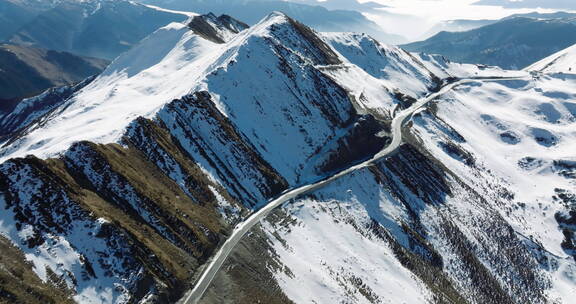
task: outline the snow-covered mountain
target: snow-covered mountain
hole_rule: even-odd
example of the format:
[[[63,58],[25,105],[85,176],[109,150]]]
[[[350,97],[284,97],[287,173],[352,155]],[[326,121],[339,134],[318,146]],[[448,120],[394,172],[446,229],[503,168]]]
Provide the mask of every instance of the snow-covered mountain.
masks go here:
[[[195,18],[187,23],[174,23],[160,29],[131,50],[117,59],[96,79],[67,102],[65,107],[40,128],[34,127],[14,144],[2,150],[3,159],[33,153],[40,157],[50,157],[62,152],[80,139],[102,143],[117,142],[123,137],[126,127],[137,117],[153,118],[172,100],[197,91],[207,90],[213,94],[218,109],[241,127],[247,128],[244,132],[258,141],[258,125],[263,121],[253,121],[254,113],[247,111],[246,104],[253,103],[254,111],[264,119],[278,121],[271,113],[277,113],[281,118],[283,110],[264,111],[260,98],[273,99],[281,95],[285,105],[290,105],[286,100],[292,100],[296,109],[300,103],[298,96],[307,94],[318,103],[318,112],[310,112],[317,124],[326,121],[324,125],[307,136],[296,150],[299,155],[303,149],[313,151],[316,147],[313,142],[325,144],[327,138],[332,139],[337,136],[330,131],[337,125],[346,125],[352,117],[343,113],[352,111],[350,101],[335,104],[325,110],[319,101],[328,97],[327,93],[334,94],[329,103],[348,98],[348,92],[329,90],[314,97],[311,92],[323,87],[342,86],[354,94],[354,106],[363,114],[372,112],[386,119],[391,119],[393,111],[397,105],[422,96],[439,85],[441,77],[471,75],[482,71],[478,67],[436,62],[432,57],[422,60],[398,48],[382,45],[366,35],[354,34],[326,34],[320,38],[297,23],[288,32],[272,31],[283,15],[272,14],[256,26],[238,34],[239,26],[220,25],[227,17],[216,18],[213,14]],[[300,127],[310,122],[295,122],[279,124],[276,131],[287,136],[300,132]],[[286,62],[288,54],[278,47],[288,44],[306,59],[302,62],[296,59]],[[299,72],[287,70],[283,73],[272,73],[271,68],[285,65]],[[243,71],[249,67],[252,72],[246,76]],[[270,148],[271,142],[257,144]],[[248,100],[235,102],[229,101],[236,99]],[[266,136],[267,141],[277,138]],[[289,125],[293,130],[283,130]],[[286,86],[291,81],[294,87]]]
[[[573,80],[565,75],[545,75],[533,80],[528,72],[453,63],[440,56],[417,55],[380,43],[365,34],[318,33],[281,13],[273,13],[251,27],[229,16],[193,15],[185,22],[165,25],[114,61],[101,75],[75,86],[50,91],[27,101],[0,120],[5,135],[0,150],[0,242],[16,263],[0,262],[0,299],[34,302],[62,302],[62,298],[82,303],[170,303],[178,301],[200,276],[203,268],[242,220],[285,190],[309,184],[369,158],[390,143],[390,123],[399,111],[461,77],[479,79],[439,97],[432,105],[416,114],[402,130],[404,144],[395,154],[288,203],[249,232],[217,276],[202,303],[305,303],[309,302],[384,303],[439,301],[461,303],[536,303],[571,298],[574,273],[573,184],[574,166],[570,154],[574,135]],[[480,79],[516,76],[523,80],[493,82]],[[27,280],[12,280],[19,275]]]
[[[269,293],[261,298],[270,303],[346,302],[351,303],[570,303],[576,294],[575,218],[576,214],[575,172],[576,78],[569,74],[547,74],[538,78],[502,81],[478,81],[458,87],[418,113],[405,131],[407,140],[397,154],[373,166],[348,175],[319,190],[286,204],[245,237],[218,274],[203,300],[207,303],[230,303],[238,299],[245,301],[255,294]]]

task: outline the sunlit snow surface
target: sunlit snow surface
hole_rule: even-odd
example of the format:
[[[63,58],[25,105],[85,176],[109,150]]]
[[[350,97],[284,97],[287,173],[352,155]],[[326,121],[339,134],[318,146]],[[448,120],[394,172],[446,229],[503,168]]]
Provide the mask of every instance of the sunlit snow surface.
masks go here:
[[[432,297],[427,287],[397,260],[388,243],[376,237],[365,228],[375,219],[396,235],[401,235],[401,229],[395,221],[407,216],[405,208],[391,197],[374,179],[366,168],[340,179],[315,193],[316,199],[302,199],[293,204],[288,204],[284,208],[296,221],[288,227],[284,227],[263,221],[263,227],[268,233],[279,261],[287,267],[288,271],[278,271],[275,275],[279,284],[288,297],[296,303],[429,303]]]
[[[140,45],[117,59],[92,83],[67,102],[67,106],[54,114],[45,126],[34,131],[16,145],[9,148],[4,159],[29,154],[47,157],[62,152],[76,141],[89,140],[102,143],[115,142],[121,137],[126,126],[138,116],[150,117],[162,106],[172,99],[187,94],[204,70],[209,61],[203,59],[218,51],[217,45],[200,38],[187,29],[184,24],[174,23],[157,31],[143,41]],[[163,65],[156,65],[163,60]]]
[[[536,71],[548,73],[576,73],[576,44],[564,50],[558,52],[528,67],[524,70],[531,71]]]
[[[517,232],[542,244],[549,253],[557,258],[558,268],[550,274],[553,278],[553,287],[550,291],[552,298],[559,297],[562,303],[570,303],[576,295],[576,266],[573,259],[560,246],[564,237],[554,216],[558,211],[564,211],[563,206],[552,199],[556,189],[576,190],[576,180],[562,176],[554,162],[576,163],[576,75],[557,74],[542,77],[535,81],[510,81],[495,83],[481,83],[465,85],[438,101],[438,116],[447,123],[467,140],[463,144],[491,174],[483,175],[485,179],[496,178],[515,194],[514,202],[527,204],[525,208],[513,208],[513,212],[507,215],[504,208],[499,210]],[[437,144],[441,131],[437,130],[425,114],[416,120],[416,129],[436,156],[446,163],[460,176],[471,180],[479,178],[457,160],[444,152]]]

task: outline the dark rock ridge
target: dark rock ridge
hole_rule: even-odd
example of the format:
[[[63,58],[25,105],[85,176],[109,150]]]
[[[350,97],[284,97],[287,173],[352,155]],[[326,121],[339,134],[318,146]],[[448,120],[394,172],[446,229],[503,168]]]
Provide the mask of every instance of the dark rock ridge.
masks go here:
[[[211,181],[189,160],[182,158],[183,151],[176,147],[168,135],[150,122],[141,121],[141,125],[148,125],[149,145],[153,145],[166,159],[179,159],[169,165],[180,166],[189,173],[189,185],[178,185],[161,171],[161,164],[168,166],[159,159],[157,165],[146,158],[144,153],[133,146],[127,138],[127,148],[116,145],[97,145],[85,142],[73,146],[63,158],[45,161],[34,158],[16,159],[3,163],[0,175],[1,191],[6,202],[6,212],[13,212],[17,230],[25,226],[33,227],[33,235],[25,240],[27,248],[35,248],[51,241],[56,236],[68,239],[84,258],[82,277],[78,277],[78,272],[56,274],[63,280],[73,282],[70,288],[77,286],[76,281],[89,282],[107,277],[119,278],[128,283],[124,287],[136,302],[140,300],[136,295],[144,296],[152,292],[159,301],[175,301],[185,289],[188,280],[213,252],[220,241],[230,230],[230,223],[225,222],[216,211],[218,203],[212,188],[228,200],[239,217],[242,207],[223,189]],[[82,247],[81,237],[92,239],[90,247]],[[81,235],[85,229],[73,228],[78,225],[90,228],[88,234]]]
[[[249,27],[248,25],[227,15],[222,15],[218,17],[211,13],[209,14],[196,16],[192,18],[188,25],[193,32],[202,37],[213,42],[221,44],[225,42],[225,37],[222,37],[222,30],[226,29],[231,32],[236,34]]]

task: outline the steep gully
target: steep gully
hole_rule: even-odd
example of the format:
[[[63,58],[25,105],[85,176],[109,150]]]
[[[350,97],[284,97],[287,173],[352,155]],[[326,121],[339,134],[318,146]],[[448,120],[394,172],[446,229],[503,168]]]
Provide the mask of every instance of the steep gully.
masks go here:
[[[379,152],[371,158],[359,164],[354,165],[350,167],[325,178],[315,183],[304,185],[295,189],[287,190],[278,197],[272,200],[264,207],[252,214],[248,219],[236,226],[234,231],[204,269],[202,275],[197,281],[193,289],[186,294],[180,303],[185,304],[195,304],[200,300],[226,259],[245,234],[262,219],[276,208],[296,197],[316,190],[347,174],[370,166],[376,162],[390,155],[395,152],[402,142],[402,127],[416,111],[431,101],[460,85],[477,81],[492,81],[519,80],[529,78],[530,76],[522,77],[478,77],[466,79],[462,79],[444,84],[441,89],[422,98],[408,108],[398,113],[394,118],[391,125],[392,133],[392,142],[384,149]]]

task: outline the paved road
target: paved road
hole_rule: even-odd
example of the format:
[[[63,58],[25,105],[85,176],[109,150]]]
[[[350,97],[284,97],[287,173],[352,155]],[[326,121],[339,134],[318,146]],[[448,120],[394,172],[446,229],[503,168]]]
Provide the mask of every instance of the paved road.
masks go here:
[[[286,202],[296,197],[313,191],[326,185],[339,178],[352,172],[369,166],[395,152],[402,142],[402,126],[414,112],[429,102],[451,90],[455,87],[470,82],[526,79],[528,77],[501,77],[497,78],[481,77],[476,78],[460,80],[452,83],[446,84],[438,91],[420,99],[409,108],[398,113],[392,121],[392,140],[391,144],[368,160],[362,163],[353,166],[313,184],[309,184],[298,188],[286,191],[277,198],[268,203],[266,206],[254,213],[242,223],[237,226],[232,234],[212,259],[197,282],[194,288],[183,299],[181,303],[186,304],[196,304],[207,289],[218,271],[225,261],[227,257],[245,234],[262,219],[266,217],[269,213]]]

